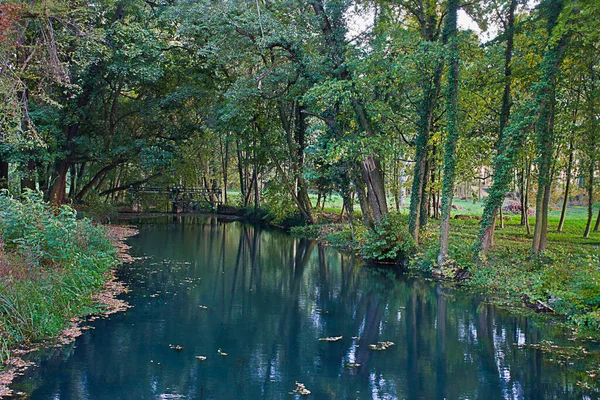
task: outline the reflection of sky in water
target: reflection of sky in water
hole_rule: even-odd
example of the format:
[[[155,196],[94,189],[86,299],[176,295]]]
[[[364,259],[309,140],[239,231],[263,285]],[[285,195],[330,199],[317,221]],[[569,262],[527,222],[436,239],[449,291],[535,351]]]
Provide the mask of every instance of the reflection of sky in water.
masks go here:
[[[549,362],[550,356],[522,346],[548,339],[571,345],[556,326],[544,326],[545,336],[531,319],[511,315],[474,298],[470,293],[445,288],[444,284],[383,269],[372,269],[334,250],[275,231],[261,230],[236,222],[223,223],[212,219],[182,219],[176,224],[142,225],[140,236],[131,240],[136,255],[150,257],[121,269],[120,276],[131,283],[130,303],[135,307],[108,320],[99,320],[77,342],[73,354],[48,356],[17,388],[32,393],[31,399],[160,399],[177,398],[200,399],[289,399],[297,381],[305,384],[313,399],[411,399],[582,398],[575,374],[592,367],[579,362],[567,366]],[[381,352],[369,349],[368,345],[391,340],[395,345]],[[330,336],[343,336],[336,342],[318,341]],[[181,345],[184,350],[174,351],[168,345]],[[194,358],[199,354],[208,357],[204,362]]]

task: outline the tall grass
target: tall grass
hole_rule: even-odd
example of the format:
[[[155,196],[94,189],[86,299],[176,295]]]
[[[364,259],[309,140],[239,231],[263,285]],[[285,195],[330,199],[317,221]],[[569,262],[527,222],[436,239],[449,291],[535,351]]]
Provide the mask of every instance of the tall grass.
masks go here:
[[[19,200],[4,194],[0,195],[0,288],[0,361],[4,361],[9,355],[8,351],[16,346],[55,336],[66,326],[70,318],[83,314],[92,306],[92,294],[103,285],[105,272],[117,262],[115,251],[103,227],[95,226],[87,219],[78,220],[74,210],[66,206],[54,210],[41,200],[38,194],[31,192]]]

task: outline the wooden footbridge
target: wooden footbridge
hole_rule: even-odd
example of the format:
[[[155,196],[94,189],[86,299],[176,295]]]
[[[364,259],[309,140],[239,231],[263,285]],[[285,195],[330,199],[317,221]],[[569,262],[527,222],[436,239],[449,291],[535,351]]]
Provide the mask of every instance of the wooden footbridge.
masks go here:
[[[166,196],[171,206],[171,212],[175,213],[190,212],[195,211],[204,205],[208,205],[211,208],[215,208],[222,204],[222,192],[221,188],[215,187],[210,188],[204,187],[193,187],[177,186],[167,187],[145,186],[132,186],[128,189],[132,200],[132,207],[134,212],[140,211],[140,195],[151,195]]]

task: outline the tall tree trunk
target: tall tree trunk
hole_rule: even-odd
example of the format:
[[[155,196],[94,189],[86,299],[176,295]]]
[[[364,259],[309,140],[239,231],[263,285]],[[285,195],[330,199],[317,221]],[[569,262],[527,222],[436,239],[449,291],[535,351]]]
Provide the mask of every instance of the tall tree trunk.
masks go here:
[[[548,213],[552,181],[552,167],[555,136],[554,131],[554,125],[556,94],[556,81],[558,68],[568,41],[564,35],[550,47],[554,57],[554,62],[550,64],[550,69],[542,63],[542,74],[546,75],[547,82],[543,90],[543,107],[541,107],[536,125],[538,156],[536,161],[538,172],[538,189],[536,199],[536,220],[532,246],[533,254],[538,255],[546,249],[547,243]],[[550,19],[551,26],[555,25],[563,7],[563,0],[555,0]]]
[[[50,201],[53,206],[60,206],[66,202],[66,185],[67,175],[70,165],[70,163],[66,161],[59,161],[55,169],[55,177],[52,185],[50,190],[49,197]]]
[[[600,228],[600,209],[599,209],[596,220],[595,225],[593,230],[594,232],[598,232]]]
[[[521,208],[520,209],[520,225],[523,226],[525,225],[526,212],[525,205],[525,168],[524,166],[519,175],[519,184],[520,200],[519,198]]]
[[[415,165],[413,175],[413,180],[409,212],[409,230],[414,239],[418,241],[420,228],[427,221],[422,218],[422,210],[425,199],[427,182],[429,174],[428,163],[428,155],[429,149],[428,145],[433,123],[434,114],[441,83],[442,67],[442,63],[440,63],[434,73],[433,79],[433,83],[424,82],[425,90],[419,109],[419,122],[416,140],[415,141]]]
[[[593,194],[594,184],[594,179],[595,167],[596,161],[594,160],[589,161],[588,180],[587,195],[588,193],[587,220],[585,230],[583,234],[584,238],[588,238],[590,234],[593,215],[594,193]]]
[[[553,9],[554,13],[548,20],[548,39],[549,45],[544,54],[542,62],[539,82],[533,86],[534,94],[532,101],[519,110],[512,123],[505,128],[494,161],[494,181],[489,191],[481,221],[478,238],[474,248],[474,259],[479,262],[488,254],[486,245],[489,241],[490,228],[496,217],[497,210],[501,205],[512,181],[514,164],[525,139],[527,130],[540,119],[542,114],[548,115],[552,104],[549,100],[555,88],[556,78],[568,41],[568,36],[564,35],[558,40],[550,40],[553,31],[557,24],[559,14],[562,9],[562,2],[561,0],[558,9]]]
[[[374,222],[371,209],[368,203],[367,197],[365,193],[365,186],[363,182],[362,182],[360,178],[355,177],[353,180],[355,185],[361,211],[363,215],[363,221],[365,226],[370,229],[374,227]]]
[[[228,203],[228,195],[227,191],[228,181],[228,176],[229,154],[229,142],[226,137],[223,144],[223,139],[219,138],[220,143],[221,157],[222,174],[223,182],[223,186],[224,204],[227,205]]]
[[[259,179],[258,162],[256,152],[256,148],[255,146],[254,152],[254,156],[253,177],[252,177],[254,184],[254,209],[255,213],[257,212],[260,207],[260,199],[259,194],[260,196],[259,187]]]
[[[419,122],[417,128],[417,134],[415,142],[415,162],[409,212],[409,232],[418,243],[419,237],[419,231],[427,222],[427,215],[423,211],[423,204],[426,200],[429,171],[428,156],[429,150],[428,146],[431,132],[433,128],[434,115],[440,89],[443,66],[443,58],[440,58],[431,76],[422,80],[423,94],[419,102],[419,107],[417,111],[419,115]],[[440,25],[437,19],[436,2],[419,2],[419,7],[417,11],[421,37],[425,41],[433,43],[438,40],[438,30]]]
[[[388,214],[388,210],[385,192],[383,177],[381,170],[380,160],[372,155],[368,155],[365,160],[360,163],[362,176],[367,188],[367,196],[372,213],[373,219],[376,223],[380,222],[382,218]]]
[[[442,189],[440,227],[440,245],[438,257],[438,267],[441,267],[448,259],[448,251],[450,224],[450,216],[454,190],[455,178],[456,156],[456,148],[458,140],[458,97],[459,75],[459,56],[457,30],[457,15],[459,4],[459,0],[448,0],[448,12],[446,18],[444,35],[447,35],[450,45],[448,63],[448,83],[446,112],[447,118],[447,134],[444,147],[444,169],[442,185]]]
[[[69,177],[70,179],[69,188],[68,199],[72,199],[75,193],[76,173],[76,164],[71,164],[70,168],[69,169]]]
[[[505,52],[504,73],[504,88],[502,100],[502,106],[500,116],[498,138],[496,148],[499,149],[503,140],[502,136],[505,129],[508,124],[512,102],[511,88],[512,80],[512,58],[514,43],[514,15],[517,5],[517,0],[511,0],[506,21],[506,29],[505,33],[507,37]],[[486,255],[488,251],[493,245],[494,241],[495,223],[496,219],[494,217],[494,222],[486,228],[484,235],[486,239],[482,245],[483,246],[482,253]],[[495,215],[502,206],[504,201],[504,197],[493,213]]]
[[[569,156],[565,180],[566,180],[565,187],[563,202],[561,212],[559,223],[557,228],[557,232],[562,232],[564,224],[566,213],[566,209],[568,204],[571,179],[573,159],[574,154],[573,143],[572,137],[569,143]]]
[[[530,191],[531,173],[531,160],[527,159],[526,168],[527,166],[526,177],[525,192],[524,205],[525,221],[524,221],[526,229],[527,234],[530,235],[531,233],[531,228],[529,222],[529,195]]]
[[[237,164],[239,176],[240,186],[240,195],[242,204],[245,208],[247,205],[246,187],[245,184],[246,180],[244,170],[242,152],[240,149],[239,143],[236,139],[237,149],[236,148],[237,157]]]

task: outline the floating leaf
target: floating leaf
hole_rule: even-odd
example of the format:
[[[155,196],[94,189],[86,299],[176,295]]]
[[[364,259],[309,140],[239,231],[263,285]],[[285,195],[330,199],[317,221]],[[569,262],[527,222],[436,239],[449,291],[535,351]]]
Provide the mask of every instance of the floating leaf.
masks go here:
[[[307,396],[311,394],[311,391],[307,389],[306,389],[305,385],[299,382],[296,382],[296,387],[293,391],[293,392],[301,395],[302,396]]]
[[[319,341],[336,342],[341,340],[343,336],[337,336],[335,337],[331,337],[319,338]]]
[[[382,341],[384,342],[379,342],[376,344],[371,344],[369,345],[369,349],[378,351],[382,351],[385,350],[390,347],[396,345],[392,342],[388,341]]]

